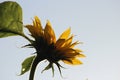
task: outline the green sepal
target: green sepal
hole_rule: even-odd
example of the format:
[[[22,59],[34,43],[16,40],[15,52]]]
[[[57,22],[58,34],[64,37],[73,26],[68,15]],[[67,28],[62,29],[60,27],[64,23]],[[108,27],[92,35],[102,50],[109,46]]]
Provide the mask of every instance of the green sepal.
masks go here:
[[[34,60],[34,58],[37,56],[33,56],[26,58],[22,63],[22,67],[20,76],[21,75],[22,75],[31,69],[32,64]]]
[[[41,72],[42,73],[46,70],[50,70],[48,69],[52,68],[52,64],[50,62]]]
[[[23,33],[23,29],[22,16],[22,10],[21,6],[17,3],[12,1],[5,1],[1,3],[0,4],[0,38],[11,36],[24,34]]]
[[[52,72],[54,78],[54,66],[52,66]]]
[[[65,68],[63,67],[58,63],[55,63],[57,66],[60,73],[61,77],[64,77],[62,75],[61,68]]]
[[[54,70],[53,63],[49,63],[42,71],[41,73],[42,73],[46,70],[48,70],[52,68],[52,73],[54,78]]]

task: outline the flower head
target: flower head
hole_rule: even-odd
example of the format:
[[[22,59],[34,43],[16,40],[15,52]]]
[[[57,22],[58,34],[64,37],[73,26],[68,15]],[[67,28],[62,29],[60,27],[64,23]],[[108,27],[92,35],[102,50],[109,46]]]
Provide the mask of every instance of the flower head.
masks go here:
[[[86,56],[81,53],[82,51],[82,50],[74,48],[78,43],[79,45],[79,42],[78,41],[74,42],[72,42],[74,36],[70,34],[71,29],[69,28],[63,32],[57,40],[56,41],[56,37],[54,31],[51,26],[50,22],[48,20],[45,27],[46,28],[43,28],[39,19],[36,15],[35,18],[33,21],[33,25],[26,25],[27,29],[30,31],[31,35],[34,39],[33,43],[30,44],[30,46],[34,47],[36,50],[37,55],[39,59],[38,61],[40,61],[45,60],[45,59],[49,61],[49,65],[42,71],[50,69],[51,67],[54,71],[53,64],[53,63],[56,64],[60,72],[62,71],[60,70],[61,64],[60,66],[59,61],[62,61],[67,64],[74,65],[78,65],[83,63],[77,58],[85,57]]]

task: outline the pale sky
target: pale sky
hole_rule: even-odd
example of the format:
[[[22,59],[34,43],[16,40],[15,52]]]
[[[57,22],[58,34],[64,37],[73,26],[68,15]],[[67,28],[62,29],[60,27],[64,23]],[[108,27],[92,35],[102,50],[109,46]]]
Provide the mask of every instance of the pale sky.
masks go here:
[[[66,29],[70,27],[71,27],[72,32],[75,36],[76,35],[74,40],[78,40],[84,43],[77,46],[77,47],[83,50],[85,52],[83,52],[87,57],[80,60],[84,63],[83,65],[75,66],[71,66],[63,64],[67,69],[62,69],[62,71],[64,78],[61,78],[58,72],[58,70],[56,67],[55,75],[54,79],[51,74],[51,70],[47,71],[46,71],[42,74],[41,75],[41,71],[45,66],[44,62],[40,63],[38,66],[35,77],[35,80],[88,80],[120,80],[120,35],[120,0],[13,0],[16,1],[20,4],[23,9],[23,19],[24,25],[28,24],[32,24],[32,20],[36,15],[40,18],[43,25],[44,26],[47,20],[50,20],[52,26],[55,31],[57,38],[58,38],[61,33]],[[23,46],[28,43],[24,38],[20,37],[8,37],[10,38],[6,38],[0,39],[0,55],[1,53],[0,60],[0,79],[3,80],[28,80],[28,78],[29,72],[22,76],[16,76],[20,74],[21,65],[22,61],[26,58],[30,56],[34,51],[33,49],[23,48],[20,47]],[[5,0],[0,0],[1,3]]]

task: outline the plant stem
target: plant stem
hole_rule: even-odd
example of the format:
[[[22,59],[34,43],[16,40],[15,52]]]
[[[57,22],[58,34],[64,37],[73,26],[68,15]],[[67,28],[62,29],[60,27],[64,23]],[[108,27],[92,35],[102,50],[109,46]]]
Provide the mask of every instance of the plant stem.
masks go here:
[[[23,33],[18,32],[10,30],[5,29],[1,29],[0,32],[6,32],[16,34],[23,37],[29,41],[30,43],[34,42],[30,39]]]
[[[39,61],[37,57],[36,57],[33,62],[30,73],[29,78],[29,80],[34,80],[35,71],[38,63],[39,63]]]
[[[27,35],[21,34],[19,35],[23,37],[26,39],[31,43],[34,42],[26,36]]]

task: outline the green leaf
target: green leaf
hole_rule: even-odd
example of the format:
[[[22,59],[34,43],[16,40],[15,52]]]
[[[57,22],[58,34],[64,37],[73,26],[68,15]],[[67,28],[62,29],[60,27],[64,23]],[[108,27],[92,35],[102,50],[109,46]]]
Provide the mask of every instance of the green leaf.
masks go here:
[[[12,1],[6,1],[1,3],[0,4],[0,38],[11,36],[15,35],[19,35],[23,33],[23,29],[22,16],[22,10],[21,6],[17,3]]]
[[[19,75],[22,75],[28,71],[29,71],[31,67],[34,60],[35,56],[32,56],[27,58],[23,61],[22,65],[21,74]]]

